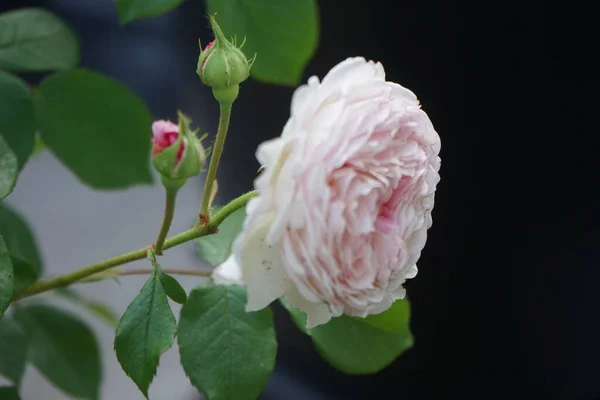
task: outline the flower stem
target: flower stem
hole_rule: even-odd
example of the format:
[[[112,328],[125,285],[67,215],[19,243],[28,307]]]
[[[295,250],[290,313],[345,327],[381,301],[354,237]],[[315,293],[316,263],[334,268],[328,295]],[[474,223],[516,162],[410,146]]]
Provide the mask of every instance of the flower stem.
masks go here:
[[[177,190],[166,190],[166,195],[165,208],[163,220],[161,228],[154,246],[156,255],[162,255],[164,243],[173,219],[176,201],[177,194]]]
[[[209,277],[213,271],[196,270],[182,269],[162,269],[163,273],[174,275],[182,275],[204,277]],[[152,268],[144,268],[140,269],[121,271],[118,272],[118,276],[141,275],[145,275],[150,274],[155,270]]]
[[[146,258],[148,250],[148,246],[140,249],[114,257],[69,273],[35,283],[15,294],[14,300],[30,297],[53,289],[64,287],[90,276],[120,265],[126,264],[134,261]],[[163,249],[165,250],[179,245],[199,237],[209,235],[217,231],[219,225],[231,214],[240,208],[244,207],[251,197],[257,195],[256,190],[245,194],[235,199],[222,208],[215,214],[210,222],[206,225],[194,227],[169,238],[164,243]]]
[[[200,224],[208,222],[208,209],[213,185],[216,178],[217,171],[224,145],[228,131],[232,104],[230,103],[220,103],[220,114],[219,123],[216,140],[214,146],[206,178],[200,212]]]

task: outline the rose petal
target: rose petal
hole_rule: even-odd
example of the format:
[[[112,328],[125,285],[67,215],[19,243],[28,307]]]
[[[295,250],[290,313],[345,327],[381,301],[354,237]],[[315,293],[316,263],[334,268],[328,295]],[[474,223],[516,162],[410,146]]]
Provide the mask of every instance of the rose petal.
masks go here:
[[[268,244],[265,239],[270,224],[273,219],[273,215],[264,215],[254,221],[246,229],[236,240],[234,247],[235,260],[241,268],[242,279],[247,289],[247,298],[246,311],[257,311],[267,306],[273,301],[282,296],[284,292],[286,279],[279,252],[277,247]]]
[[[301,295],[293,284],[290,283],[286,285],[285,298],[292,306],[301,310],[307,315],[307,321],[306,328],[311,329],[319,325],[327,323],[332,317],[329,307],[324,303],[315,303],[309,302],[306,298]]]
[[[323,85],[339,86],[339,87],[343,88],[348,85],[354,85],[375,80],[383,81],[385,77],[385,73],[383,67],[380,63],[376,63],[372,61],[368,61],[362,57],[354,57],[352,58],[348,58],[332,68],[324,78],[322,82]]]
[[[230,255],[227,259],[214,270],[211,275],[213,280],[216,284],[225,285],[230,285],[235,284],[244,286],[242,279],[242,273],[241,269],[239,265],[236,261],[234,256]]]
[[[411,267],[410,267],[405,276],[406,279],[411,279],[415,277],[417,275],[418,271],[417,265],[416,264]]]
[[[178,126],[170,121],[164,120],[158,120],[153,122],[152,127],[153,137],[162,136],[169,132],[179,132]]]

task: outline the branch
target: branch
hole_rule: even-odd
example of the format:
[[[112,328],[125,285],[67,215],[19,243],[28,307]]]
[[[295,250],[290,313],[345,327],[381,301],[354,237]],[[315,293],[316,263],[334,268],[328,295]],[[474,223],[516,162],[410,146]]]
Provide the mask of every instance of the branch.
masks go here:
[[[126,264],[134,261],[146,258],[148,246],[140,249],[114,257],[69,273],[35,283],[14,295],[13,300],[18,300],[24,298],[33,296],[47,291],[67,286],[82,279],[120,265]],[[251,191],[235,199],[223,207],[213,216],[208,224],[194,227],[176,235],[166,240],[163,249],[166,250],[197,238],[215,233],[219,225],[231,214],[237,210],[245,206],[250,199],[258,193],[255,191]]]
[[[182,275],[204,277],[210,277],[212,271],[195,270],[183,269],[162,269],[162,272],[172,275]],[[141,269],[127,270],[123,271],[119,271],[117,275],[119,276],[140,275],[145,275],[150,274],[155,270],[152,268],[143,268]]]

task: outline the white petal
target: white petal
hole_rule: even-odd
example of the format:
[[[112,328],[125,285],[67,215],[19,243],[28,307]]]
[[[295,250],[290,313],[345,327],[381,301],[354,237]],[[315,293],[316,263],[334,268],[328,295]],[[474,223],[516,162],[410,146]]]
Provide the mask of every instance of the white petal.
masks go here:
[[[275,165],[277,161],[280,157],[281,152],[285,143],[285,141],[280,138],[275,138],[266,141],[260,144],[257,148],[255,155],[257,159],[261,165],[271,166]]]
[[[298,292],[297,288],[293,284],[289,283],[286,287],[285,297],[291,305],[305,312],[307,316],[307,321],[306,328],[311,329],[319,325],[325,324],[333,317],[327,304],[323,303],[316,303],[310,302]]]
[[[231,255],[221,264],[213,271],[212,276],[213,281],[217,284],[222,285],[233,285],[231,284],[243,285],[241,269],[239,265],[236,261],[233,255]]]
[[[418,271],[417,265],[416,264],[411,267],[410,267],[405,276],[406,279],[411,279],[415,277],[417,275]]]
[[[389,297],[385,297],[381,302],[377,304],[372,306],[369,310],[368,314],[363,317],[364,318],[368,315],[374,315],[379,314],[387,310],[393,304],[393,300]]]
[[[267,244],[265,239],[270,223],[274,217],[271,213],[259,217],[250,224],[234,244],[234,254],[237,262],[241,268],[242,279],[247,289],[247,298],[246,311],[257,311],[266,307],[273,301],[284,294],[286,279],[278,248]]]
[[[388,294],[380,303],[371,306],[368,311],[368,315],[376,315],[388,310],[395,301],[405,298],[406,294],[406,290],[402,287],[401,287],[393,293]],[[366,315],[362,317],[366,317]]]
[[[368,61],[361,57],[352,57],[341,62],[332,68],[323,79],[321,84],[337,88],[344,88],[350,85],[355,86],[366,82],[379,81],[383,81],[385,77],[385,73],[381,64]]]
[[[393,82],[386,82],[386,84],[390,86],[392,88],[394,96],[399,96],[404,98],[412,102],[418,103],[418,100],[416,96],[410,89],[403,87],[403,86]]]
[[[310,107],[314,106],[315,101],[314,100],[318,91],[318,85],[319,81],[317,77],[310,77],[308,85],[303,85],[297,88],[294,92],[292,99],[290,112],[292,117],[305,115],[307,111]]]

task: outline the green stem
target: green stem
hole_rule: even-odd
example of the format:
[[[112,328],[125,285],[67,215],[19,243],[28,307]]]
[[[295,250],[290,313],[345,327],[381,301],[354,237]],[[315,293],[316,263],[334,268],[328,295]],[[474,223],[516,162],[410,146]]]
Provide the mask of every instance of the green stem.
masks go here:
[[[140,249],[114,257],[98,263],[88,266],[76,271],[35,283],[15,294],[14,300],[30,297],[50,290],[67,286],[82,279],[120,265],[147,258],[148,246]],[[245,206],[249,199],[256,195],[256,190],[245,194],[235,199],[219,210],[207,225],[193,227],[166,240],[163,247],[164,250],[174,247],[199,237],[205,236],[216,232],[220,224],[230,215],[237,210]]]
[[[213,185],[216,178],[217,171],[224,145],[228,131],[232,104],[230,103],[220,103],[220,114],[219,123],[216,140],[214,146],[206,178],[203,195],[200,212],[200,223],[207,220],[209,204]]]
[[[182,275],[204,277],[209,277],[212,273],[212,271],[200,270],[178,269],[177,268],[171,269],[166,268],[161,270],[168,275]],[[155,270],[152,268],[147,268],[143,269],[137,269],[133,270],[119,271],[118,276],[142,275],[146,275],[150,274]]]
[[[163,255],[163,246],[171,224],[173,219],[176,201],[177,194],[177,190],[166,190],[166,196],[165,209],[164,213],[163,222],[155,244],[155,251],[156,255]]]

